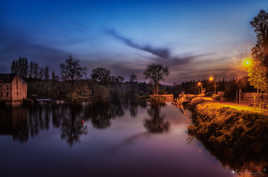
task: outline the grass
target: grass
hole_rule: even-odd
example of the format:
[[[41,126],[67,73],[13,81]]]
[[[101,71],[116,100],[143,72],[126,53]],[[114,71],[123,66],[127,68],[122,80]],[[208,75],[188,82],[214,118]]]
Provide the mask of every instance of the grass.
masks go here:
[[[268,165],[267,160],[268,162],[268,117],[267,113],[257,108],[230,103],[224,103],[216,102],[208,98],[197,97],[192,99],[190,105],[193,112],[192,123],[188,128],[189,134],[199,139],[211,153],[215,155],[222,163],[223,165],[227,165],[234,169],[247,169],[256,171],[255,167],[258,166],[262,169]],[[257,170],[261,174],[265,173],[262,170]],[[249,164],[253,164],[254,168],[249,167]],[[245,176],[247,174],[241,173]]]

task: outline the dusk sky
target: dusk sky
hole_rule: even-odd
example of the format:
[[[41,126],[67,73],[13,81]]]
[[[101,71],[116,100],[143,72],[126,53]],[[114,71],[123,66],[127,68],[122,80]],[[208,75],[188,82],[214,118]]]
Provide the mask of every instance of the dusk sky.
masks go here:
[[[168,83],[180,82],[195,79],[204,79],[212,74],[219,78],[228,77],[235,75],[238,64],[241,58],[249,55],[251,47],[255,44],[255,33],[249,23],[258,13],[260,9],[268,10],[268,0],[182,0],[174,1],[167,0],[159,1],[155,0],[133,1],[127,0],[121,1],[107,0],[85,1],[79,0],[71,1],[49,0],[45,1],[39,0],[1,0],[0,13],[0,72],[9,72],[10,64],[12,60],[22,56],[26,57],[30,60],[41,64],[50,66],[55,71],[59,71],[59,64],[70,55],[79,60],[90,69],[100,66],[109,68],[113,74],[120,74],[127,78],[132,73],[136,73],[143,80],[142,73],[148,63],[160,63],[167,64],[170,69],[170,74],[166,81]]]

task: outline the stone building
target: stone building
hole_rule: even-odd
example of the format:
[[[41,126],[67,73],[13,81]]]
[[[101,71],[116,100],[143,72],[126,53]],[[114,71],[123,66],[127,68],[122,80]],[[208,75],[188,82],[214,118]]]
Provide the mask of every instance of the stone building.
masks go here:
[[[5,102],[6,104],[17,105],[21,104],[23,101],[23,100],[27,98],[27,85],[25,81],[17,75],[15,74],[0,74],[0,100],[1,102]]]

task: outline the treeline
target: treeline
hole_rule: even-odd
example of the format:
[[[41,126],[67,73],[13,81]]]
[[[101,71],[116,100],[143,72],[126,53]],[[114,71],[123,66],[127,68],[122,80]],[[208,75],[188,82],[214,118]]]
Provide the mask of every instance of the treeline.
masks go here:
[[[117,76],[111,74],[111,71],[105,68],[101,67],[94,68],[91,72],[91,75],[89,75],[89,71],[87,67],[81,66],[80,61],[75,59],[70,55],[64,62],[60,64],[59,76],[47,66],[44,67],[37,63],[30,61],[24,57],[20,57],[12,61],[11,68],[11,73],[14,73],[25,79],[30,80],[44,80],[69,81],[73,85],[76,80],[80,80],[82,79],[86,80],[91,79],[102,85],[113,84],[119,84],[125,81],[124,77],[119,75]],[[133,83],[137,81],[137,77],[133,72],[129,77],[129,81]]]
[[[58,75],[47,66],[42,66],[37,63],[30,61],[24,57],[20,57],[17,59],[12,61],[11,68],[11,72],[18,75],[28,82],[28,98],[50,98],[57,99],[74,100],[78,100],[81,98],[86,98],[91,96],[100,97],[104,98],[109,97],[110,93],[116,90],[122,95],[129,91],[130,91],[135,95],[141,95],[149,93],[147,85],[142,83],[137,83],[137,77],[134,73],[130,74],[128,82],[125,82],[125,77],[118,75],[112,75],[110,70],[102,67],[98,67],[91,70],[91,73],[88,68],[81,65],[79,60],[75,59],[70,55],[66,60],[59,65],[59,70]]]
[[[251,86],[249,80],[248,82],[248,77],[244,77],[239,79],[235,78],[229,80],[225,80],[224,78],[221,79],[216,81],[216,85],[214,80],[212,83],[208,80],[201,80],[197,81],[195,80],[184,82],[181,83],[172,87],[172,92],[175,96],[182,92],[189,94],[199,94],[201,90],[200,90],[202,86],[202,88],[205,92],[207,94],[211,93],[211,94],[215,92],[215,85],[216,87],[216,91],[219,92],[224,92],[224,96],[232,100],[236,98],[237,92],[239,92],[239,90],[243,92],[254,92],[257,90],[252,86]],[[198,83],[202,83],[199,86]]]
[[[47,80],[51,79],[56,80],[60,78],[54,73],[56,72],[52,71],[52,73],[48,66],[43,67],[41,66],[37,63],[30,61],[28,61],[28,59],[24,57],[20,57],[17,59],[12,61],[11,68],[11,73],[14,73],[25,79],[32,79],[43,80]]]

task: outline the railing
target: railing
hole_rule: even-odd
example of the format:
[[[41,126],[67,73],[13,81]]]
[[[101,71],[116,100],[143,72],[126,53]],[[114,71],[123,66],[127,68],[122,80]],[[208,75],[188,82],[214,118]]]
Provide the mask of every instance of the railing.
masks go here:
[[[173,94],[163,94],[161,95],[150,95],[150,98],[155,99],[166,102],[173,102],[174,101],[174,97]]]

